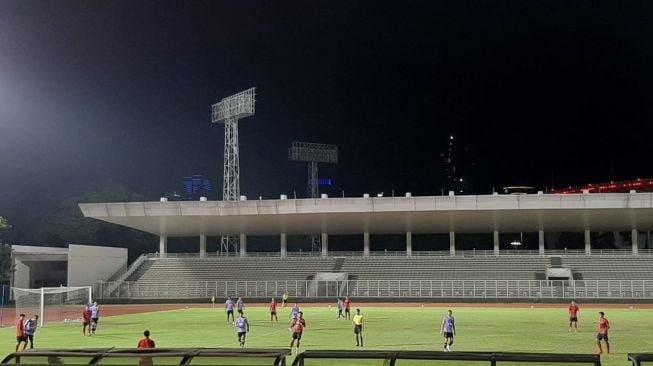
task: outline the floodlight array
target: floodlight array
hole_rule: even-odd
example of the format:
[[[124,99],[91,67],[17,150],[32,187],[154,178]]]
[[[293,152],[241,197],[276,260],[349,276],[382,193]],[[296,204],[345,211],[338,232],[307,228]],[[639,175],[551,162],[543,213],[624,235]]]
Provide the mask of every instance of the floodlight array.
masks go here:
[[[221,101],[212,105],[212,122],[217,123],[233,117],[238,118],[242,118],[250,116],[255,113],[255,89],[254,87],[228,97],[223,98]]]
[[[338,163],[338,149],[336,145],[301,142],[292,142],[291,146],[288,151],[290,161],[318,162],[321,163]]]

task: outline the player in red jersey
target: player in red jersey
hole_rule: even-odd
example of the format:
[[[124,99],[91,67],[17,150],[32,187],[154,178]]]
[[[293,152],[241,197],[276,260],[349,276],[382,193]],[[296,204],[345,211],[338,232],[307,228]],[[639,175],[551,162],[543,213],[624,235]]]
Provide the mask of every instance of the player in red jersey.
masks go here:
[[[144,334],[144,338],[138,341],[137,346],[137,348],[142,349],[148,349],[155,348],[155,342],[151,339],[150,338],[150,334],[149,330],[145,330],[143,334]],[[147,356],[144,356],[139,358],[139,365],[152,365],[153,361],[151,357]]]
[[[350,312],[351,303],[351,299],[347,296],[344,301],[345,313],[345,318],[350,320],[351,319]]]
[[[608,336],[608,331],[610,327],[608,319],[604,317],[604,312],[599,312],[600,315],[598,327],[597,342],[597,355],[602,353],[601,341],[603,340],[605,342],[606,350],[609,355],[610,351],[610,346]]]
[[[275,298],[273,298],[271,299],[270,308],[270,321],[272,324],[273,318],[274,318],[278,324],[277,311],[277,304]]]
[[[151,339],[150,338],[150,332],[149,330],[145,330],[143,334],[145,338],[139,340],[137,344],[137,348],[141,349],[141,348],[145,349],[150,348],[155,348],[155,342]]]
[[[17,343],[15,347],[15,351],[17,352],[21,343],[24,342],[23,350],[25,350],[27,346],[28,342],[27,341],[27,336],[25,335],[24,328],[24,324],[25,314],[19,314],[19,319],[16,325],[16,337]]]
[[[572,325],[576,333],[577,331],[578,333],[578,315],[580,310],[577,304],[572,300],[570,305],[569,308],[569,332],[573,331],[572,330]]]
[[[88,305],[86,305],[82,313],[83,323],[83,335],[87,334],[86,333],[86,329],[88,326],[88,331],[89,337],[91,334],[91,317],[92,313]]]
[[[300,342],[303,332],[304,328],[306,327],[306,323],[303,317],[303,312],[299,312],[298,317],[294,319],[292,325],[293,337],[291,341],[290,346],[291,350],[293,350],[293,346],[296,340],[296,347],[293,351],[297,354],[299,352]]]

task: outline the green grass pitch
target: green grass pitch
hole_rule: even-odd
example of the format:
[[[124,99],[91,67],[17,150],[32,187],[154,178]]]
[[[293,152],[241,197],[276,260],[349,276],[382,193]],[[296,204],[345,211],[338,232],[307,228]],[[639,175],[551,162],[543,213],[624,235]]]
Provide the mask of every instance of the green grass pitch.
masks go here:
[[[580,315],[580,332],[568,333],[567,308],[539,308],[536,304],[535,308],[505,308],[461,307],[452,309],[456,320],[457,332],[452,351],[499,351],[573,353],[594,353],[599,308],[582,308]],[[101,318],[97,336],[83,337],[80,323],[50,324],[37,330],[35,342],[37,348],[59,348],[134,347],[145,329],[149,329],[158,347],[238,347],[234,326],[226,324],[224,309],[191,308],[186,309],[109,317]],[[365,318],[365,350],[442,350],[442,339],[439,333],[440,323],[448,308],[420,307],[366,307],[361,302],[360,307]],[[623,309],[605,309],[606,315],[611,324],[610,335],[612,354],[602,357],[602,365],[628,365],[626,354],[630,352],[652,352],[651,329],[653,310],[629,308],[625,305]],[[307,326],[301,346],[303,350],[335,349],[356,350],[352,322],[337,319],[337,312],[334,307],[303,306]],[[279,324],[270,324],[268,309],[264,307],[245,308],[251,327],[246,344],[247,348],[288,348],[291,338],[289,327],[289,308],[279,308]],[[1,328],[0,333],[1,358],[13,351],[15,343],[15,328]],[[428,363],[402,362],[402,365],[447,364],[432,361]],[[381,362],[351,362],[355,364],[381,364]],[[487,364],[466,362],[453,365]],[[312,364],[335,364],[331,361]]]

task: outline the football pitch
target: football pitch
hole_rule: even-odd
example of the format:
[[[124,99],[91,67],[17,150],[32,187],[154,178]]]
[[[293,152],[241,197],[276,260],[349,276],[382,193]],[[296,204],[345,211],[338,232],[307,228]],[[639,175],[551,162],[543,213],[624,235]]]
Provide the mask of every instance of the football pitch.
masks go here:
[[[583,353],[591,354],[595,352],[598,311],[603,310],[610,322],[611,355],[602,355],[602,365],[628,365],[626,353],[652,352],[651,330],[653,323],[653,310],[614,306],[604,309],[598,306],[581,307],[579,333],[568,332],[567,305],[553,308],[549,306],[479,307],[452,307],[457,332],[451,351]],[[95,337],[82,336],[81,323],[50,323],[36,332],[35,347],[43,349],[98,348],[106,347],[133,348],[142,336],[143,330],[149,329],[158,348],[201,347],[236,348],[238,343],[234,326],[226,323],[224,308],[196,308],[191,305],[187,308],[136,314],[102,317]],[[359,303],[365,322],[364,334],[365,350],[442,350],[443,341],[439,333],[441,321],[448,307],[413,306],[381,307]],[[313,305],[301,308],[307,323],[300,350],[356,350],[352,321],[338,320],[335,307]],[[279,309],[279,323],[270,323],[268,309],[264,306],[252,306],[244,309],[250,325],[245,348],[289,348],[291,333],[289,329],[289,307]],[[15,328],[0,328],[0,359],[13,351],[15,343]],[[415,362],[397,363],[415,365],[486,365],[490,362]],[[382,365],[380,361],[351,361],[346,363],[361,365]],[[334,364],[333,359],[308,364]]]

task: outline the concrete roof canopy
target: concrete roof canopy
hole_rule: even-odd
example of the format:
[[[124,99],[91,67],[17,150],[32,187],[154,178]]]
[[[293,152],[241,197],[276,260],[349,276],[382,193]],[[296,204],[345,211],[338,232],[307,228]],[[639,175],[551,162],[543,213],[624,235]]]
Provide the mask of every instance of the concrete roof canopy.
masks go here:
[[[359,234],[365,232],[377,234],[428,233],[458,232],[462,233],[507,232],[562,231],[608,231],[653,230],[653,193],[600,193],[596,194],[548,194],[400,197],[297,199],[226,201],[129,202],[121,203],[84,203],[79,205],[84,216],[128,227],[161,236],[176,237],[204,235],[212,236],[245,234],[250,235],[303,235],[323,232],[334,235]]]

